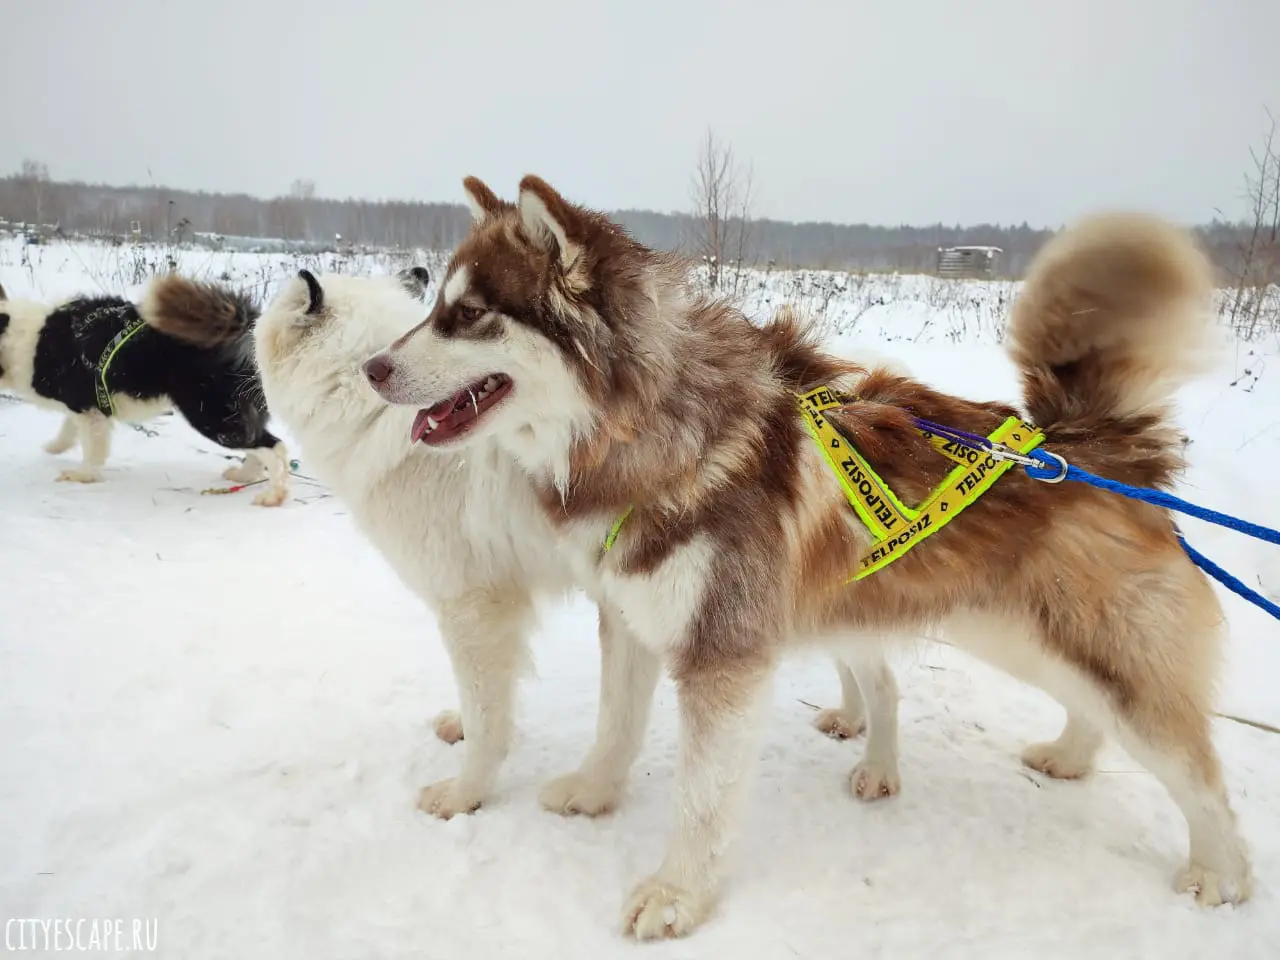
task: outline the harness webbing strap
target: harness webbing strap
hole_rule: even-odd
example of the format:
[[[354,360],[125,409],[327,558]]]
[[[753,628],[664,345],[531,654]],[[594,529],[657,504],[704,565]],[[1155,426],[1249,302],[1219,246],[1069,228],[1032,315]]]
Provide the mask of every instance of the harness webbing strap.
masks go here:
[[[853,399],[843,397],[825,385],[800,396],[800,406],[806,425],[842,486],[848,500],[875,540],[859,559],[858,569],[845,582],[854,582],[884,568],[951,521],[990,488],[1014,463],[987,451],[974,450],[919,426],[915,429],[941,454],[957,464],[918,508],[905,507],[864,458],[823,415],[825,411],[848,404]],[[1045,440],[1042,433],[1015,417],[1009,417],[987,439],[999,449],[1025,454]]]
[[[961,457],[951,457],[960,461],[918,508],[913,511],[910,525],[895,536],[874,543],[859,557],[859,568],[846,582],[859,580],[883,568],[902,556],[923,540],[935,533],[973,503],[1016,463],[983,450],[972,464]],[[1023,456],[1043,442],[1044,434],[1015,417],[1009,417],[987,438],[994,444]],[[938,439],[921,430],[921,434],[932,441]]]
[[[915,429],[943,456],[957,464],[934,490],[916,509],[904,505],[864,457],[824,415],[826,411],[856,402],[825,385],[799,395],[799,406],[806,429],[822,453],[854,511],[871,533],[874,541],[859,559],[858,568],[845,582],[850,584],[886,567],[943,527],[981,496],[1016,463],[1003,454],[1012,453],[1024,457],[1044,441],[1044,435],[1033,426],[1011,415],[986,438],[993,449],[976,449],[917,425]],[[613,547],[633,507],[629,507],[613,523],[603,543],[601,555]]]
[[[108,370],[118,351],[142,328],[146,325],[146,321],[140,316],[135,315],[111,340],[102,353],[95,370],[95,400],[100,411],[105,415],[110,416],[114,415],[114,407],[107,381]]]
[[[910,523],[910,510],[901,503],[861,454],[834,427],[822,414],[826,410],[843,405],[846,401],[825,385],[800,396],[800,403],[806,427],[836,475],[849,502],[877,541],[882,540],[905,529]]]

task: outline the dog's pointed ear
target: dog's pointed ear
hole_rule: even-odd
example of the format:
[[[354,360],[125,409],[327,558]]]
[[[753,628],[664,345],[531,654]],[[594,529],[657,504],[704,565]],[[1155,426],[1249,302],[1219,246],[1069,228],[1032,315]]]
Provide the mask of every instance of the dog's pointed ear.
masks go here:
[[[567,271],[576,262],[582,248],[570,238],[575,232],[576,214],[572,206],[542,179],[534,175],[526,175],[520,183],[518,204],[522,223],[530,238],[558,256],[561,268]]]
[[[319,312],[324,306],[324,299],[323,290],[317,278],[307,269],[301,269],[298,275],[305,283],[308,291],[309,303],[305,314],[313,315]]]
[[[504,203],[486,184],[476,177],[472,176],[466,176],[463,181],[464,192],[473,220],[476,224],[482,223],[489,217],[497,214],[503,209]]]
[[[415,266],[402,270],[397,274],[397,278],[405,289],[416,299],[425,300],[430,280],[430,274],[425,267],[415,265]]]

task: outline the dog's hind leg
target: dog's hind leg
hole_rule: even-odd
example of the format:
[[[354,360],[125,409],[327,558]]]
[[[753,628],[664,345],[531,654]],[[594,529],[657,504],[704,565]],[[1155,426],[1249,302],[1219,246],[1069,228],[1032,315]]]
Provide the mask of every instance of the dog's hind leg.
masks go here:
[[[833,739],[842,740],[858,736],[866,727],[866,712],[863,697],[853,673],[847,664],[840,659],[836,659],[835,664],[841,687],[842,703],[840,707],[821,708],[813,721],[814,728]]]
[[[53,456],[67,452],[76,444],[78,436],[77,415],[68,413],[64,418],[57,435],[43,446],[44,451]]]
[[[1068,721],[1061,737],[1047,749],[1055,758],[1089,766],[1104,734],[1111,735],[1162,783],[1188,821],[1189,863],[1174,879],[1177,890],[1194,890],[1198,901],[1206,905],[1245,901],[1251,893],[1251,870],[1245,845],[1239,837],[1210,732],[1212,678],[1216,672],[1221,612],[1208,581],[1179,552],[1165,569],[1148,570],[1141,581],[1117,582],[1112,589],[1122,592],[1073,607],[1064,607],[1040,623],[1022,623],[1013,630],[971,628],[952,634],[959,644],[1047,691],[1067,708]],[[1042,754],[1045,748],[1035,747],[1027,753]]]
[[[1247,849],[1238,832],[1222,776],[1221,764],[1211,737],[1212,693],[1221,655],[1222,611],[1209,580],[1176,547],[1167,565],[1148,574],[1102,622],[1111,653],[1104,667],[1091,666],[1088,656],[1077,659],[1103,691],[1114,715],[1114,734],[1129,754],[1161,781],[1186,818],[1189,830],[1189,861],[1175,877],[1175,888],[1182,892],[1194,890],[1197,901],[1207,906],[1246,901],[1251,893],[1252,878]]]
[[[529,666],[526,639],[534,616],[530,595],[518,589],[481,588],[442,604],[437,612],[441,631],[452,664],[460,700],[461,728],[465,732],[463,766],[458,776],[422,788],[418,803],[421,810],[444,819],[476,810],[490,793],[499,768],[508,751],[514,732],[514,713],[517,678]]]
[[[618,803],[632,767],[642,748],[654,692],[661,669],[660,659],[636,640],[617,611],[601,606],[599,614],[599,641],[602,655],[600,697],[596,739],[590,751],[577,770],[547,783],[539,794],[542,807],[555,813],[597,815],[612,810]]]
[[[1117,703],[1115,693],[1079,674],[1064,685],[1045,684],[1067,706],[1068,722],[1058,742],[1027,749],[1023,760],[1051,757],[1056,768],[1050,775],[1062,776],[1064,770],[1090,768],[1104,730],[1111,732],[1130,755],[1160,781],[1184,815],[1189,829],[1189,857],[1187,865],[1175,875],[1174,886],[1180,892],[1194,891],[1197,901],[1206,906],[1247,900],[1251,892],[1251,871],[1246,847],[1239,836],[1222,777],[1220,762],[1211,738],[1209,714],[1195,696],[1175,688]]]
[[[1193,891],[1198,902],[1206,906],[1247,900],[1251,892],[1251,871],[1247,850],[1237,831],[1236,822],[1222,778],[1220,761],[1211,739],[1210,718],[1188,703],[1176,704],[1168,702],[1146,704],[1121,719],[1116,735],[1127,751],[1161,781],[1183,813],[1189,825],[1189,857],[1187,865],[1175,875],[1174,886],[1180,892]]]
[[[97,410],[92,410],[76,415],[82,454],[81,467],[63,470],[57,480],[84,483],[94,483],[102,480],[101,471],[110,453],[111,432],[113,425],[111,420]]]

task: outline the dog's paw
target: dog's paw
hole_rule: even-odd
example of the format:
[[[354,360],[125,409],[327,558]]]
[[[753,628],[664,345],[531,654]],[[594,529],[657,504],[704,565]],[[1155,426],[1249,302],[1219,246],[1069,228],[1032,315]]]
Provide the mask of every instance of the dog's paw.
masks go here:
[[[287,498],[288,494],[287,489],[271,487],[263,491],[254,497],[252,504],[267,507],[276,507],[282,505]]]
[[[261,478],[264,469],[260,464],[252,468],[246,461],[226,467],[221,476],[227,480],[239,483],[246,483],[253,482]]]
[[[1247,866],[1239,877],[1225,877],[1196,863],[1190,863],[1175,875],[1174,888],[1178,893],[1194,892],[1196,901],[1201,905],[1207,907],[1216,907],[1226,903],[1242,903],[1249,899],[1252,891],[1251,879]]]
[[[842,709],[838,708],[826,708],[819,711],[813,722],[813,726],[819,731],[832,739],[841,740],[857,737],[866,729],[865,719],[859,717],[855,718]]]
[[[443,742],[452,745],[464,740],[464,732],[460,713],[452,710],[441,711],[434,719],[433,724],[435,735]]]
[[[58,482],[73,482],[87,484],[101,482],[103,478],[99,472],[92,470],[88,470],[81,468],[70,468],[61,471],[57,478]]]
[[[638,940],[651,940],[685,936],[706,920],[713,906],[713,897],[709,895],[697,896],[655,876],[641,883],[628,899],[623,915],[623,933],[634,936]]]
[[[865,759],[853,768],[850,777],[850,789],[854,796],[865,801],[869,801],[897,795],[901,785],[900,776],[896,763],[877,762]]]
[[[456,779],[451,778],[422,788],[420,792],[418,802],[419,809],[435,817],[447,820],[458,814],[470,814],[480,807],[481,801],[479,797],[472,796],[468,790],[459,787]]]
[[[1077,752],[1065,750],[1055,741],[1028,745],[1021,754],[1022,764],[1056,779],[1076,779],[1088,775],[1092,769],[1092,757],[1083,757]]]
[[[620,799],[621,790],[617,785],[593,779],[578,770],[550,781],[540,791],[539,800],[544,809],[562,815],[584,815],[593,817],[610,812],[615,809]]]

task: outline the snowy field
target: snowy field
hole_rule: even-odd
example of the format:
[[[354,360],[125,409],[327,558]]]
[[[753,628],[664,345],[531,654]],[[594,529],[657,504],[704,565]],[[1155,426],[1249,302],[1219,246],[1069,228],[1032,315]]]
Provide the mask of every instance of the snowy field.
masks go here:
[[[1170,886],[1186,855],[1186,824],[1164,790],[1112,745],[1092,779],[1057,783],[1019,765],[1022,745],[1056,736],[1062,711],[1045,696],[942,646],[922,643],[896,661],[902,696],[902,795],[868,805],[851,799],[845,782],[862,742],[831,742],[811,729],[812,704],[835,704],[839,685],[819,655],[784,665],[731,881],[716,916],[688,940],[637,946],[617,934],[623,896],[656,865],[670,820],[677,731],[672,687],[662,684],[649,736],[623,808],[605,819],[563,819],[540,811],[535,796],[544,780],[574,768],[594,736],[598,671],[593,610],[581,600],[548,609],[534,647],[539,676],[523,687],[519,737],[493,798],[477,815],[439,823],[414,809],[418,787],[454,773],[458,753],[432,736],[430,718],[456,703],[449,668],[432,618],[355,532],[341,503],[304,478],[281,510],[251,507],[252,491],[208,497],[228,459],[174,416],[149,424],[155,435],[118,427],[104,483],[82,487],[52,482],[65,460],[39,450],[58,428],[58,417],[0,398],[0,919],[158,920],[158,956],[192,960],[587,958],[905,958],[1274,958],[1280,943],[1280,735],[1224,718],[1214,725],[1234,805],[1254,858],[1255,898],[1243,907],[1204,911]],[[1016,381],[996,342],[1010,286],[910,278],[845,279],[773,273],[749,291],[757,310],[799,293],[826,313],[837,349],[892,351],[935,385],[977,398],[1017,399]],[[1216,371],[1184,392],[1181,417],[1193,464],[1180,491],[1191,500],[1280,527],[1274,468],[1280,468],[1280,345],[1228,343]],[[162,262],[166,252],[67,244],[25,249],[0,242],[0,281],[12,296],[138,291],[141,258]],[[1224,590],[1231,631],[1219,711],[1280,727],[1280,626]],[[1247,582],[1280,600],[1280,550],[1188,518],[1190,542]],[[264,296],[298,265],[291,257],[181,252],[182,269],[259,285]],[[387,256],[338,265],[377,272],[398,264]]]

